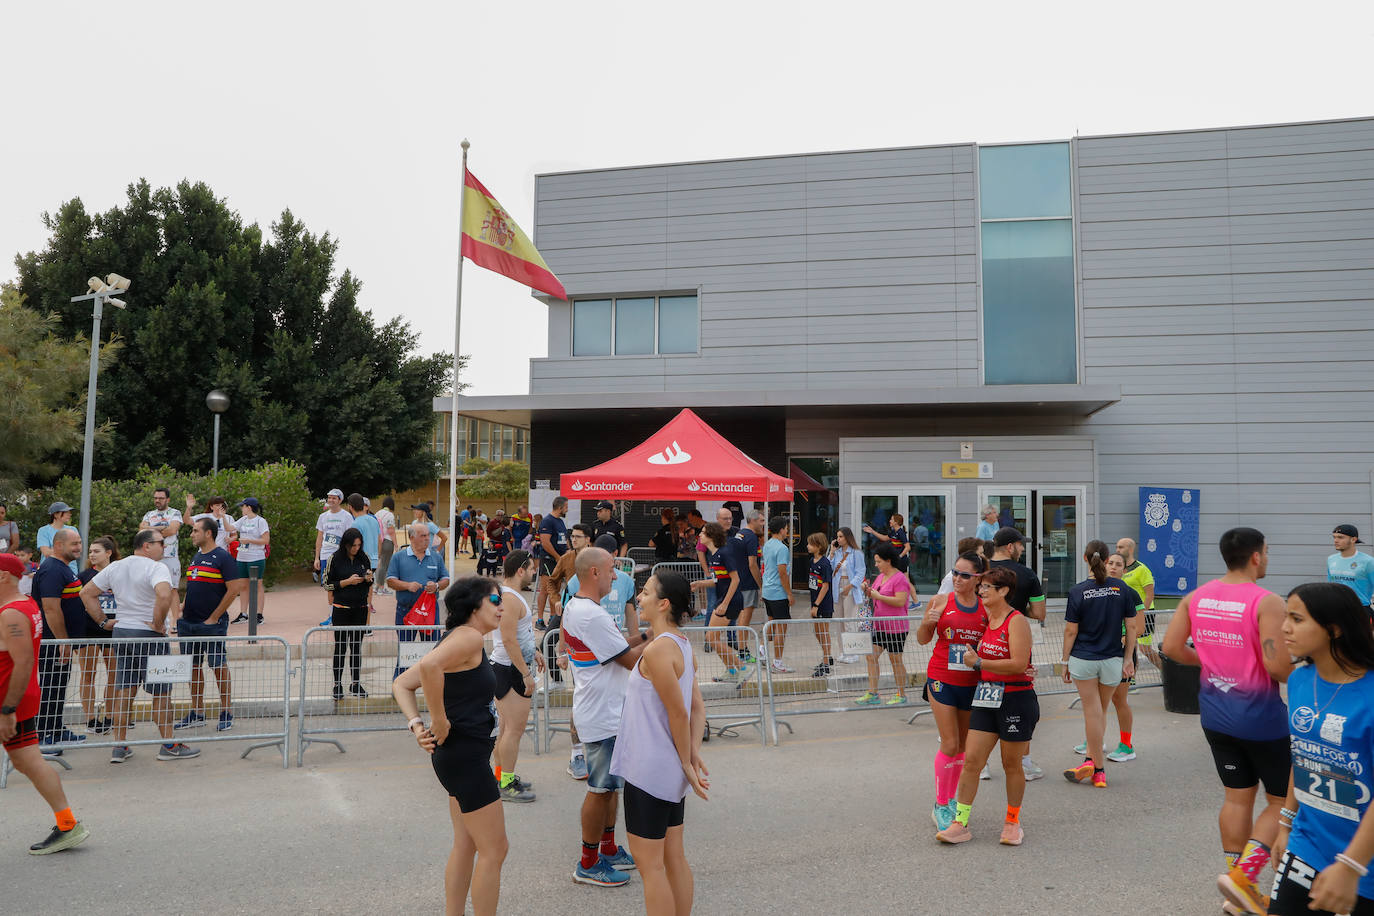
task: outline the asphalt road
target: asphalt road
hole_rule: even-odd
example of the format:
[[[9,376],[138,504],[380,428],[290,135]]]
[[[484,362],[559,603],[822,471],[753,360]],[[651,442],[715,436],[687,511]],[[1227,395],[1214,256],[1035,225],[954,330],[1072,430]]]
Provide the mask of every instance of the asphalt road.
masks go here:
[[[1109,790],[1070,784],[1058,775],[1082,735],[1080,718],[1065,696],[1045,697],[1033,751],[1048,777],[1029,785],[1023,811],[1026,845],[1014,849],[997,844],[1005,801],[1000,781],[983,782],[973,815],[974,841],[956,848],[938,845],[930,819],[936,738],[929,716],[907,727],[902,710],[798,717],[778,748],[763,748],[750,728],[734,739],[714,739],[704,748],[713,783],[711,801],[688,799],[686,845],[696,877],[696,913],[918,913],[1077,914],[1220,913],[1214,881],[1222,866],[1215,821],[1221,794],[1196,718],[1164,713],[1159,690],[1136,695],[1138,760],[1109,767]],[[195,761],[158,762],[149,747],[118,768],[100,751],[68,753],[76,769],[63,775],[75,811],[92,833],[83,847],[50,857],[28,856],[26,846],[46,835],[52,821],[44,803],[18,773],[0,795],[0,909],[8,913],[302,913],[442,912],[442,867],[451,839],[446,800],[425,758],[403,732],[348,737],[346,755],[320,744],[306,750],[306,768],[285,770],[270,749],[240,761],[236,744],[209,744]],[[628,914],[643,912],[638,880],[619,890],[577,886],[571,880],[583,787],[565,775],[566,737],[548,754],[536,757],[526,747],[518,770],[539,794],[534,804],[504,806],[512,848],[503,875],[502,912]]]

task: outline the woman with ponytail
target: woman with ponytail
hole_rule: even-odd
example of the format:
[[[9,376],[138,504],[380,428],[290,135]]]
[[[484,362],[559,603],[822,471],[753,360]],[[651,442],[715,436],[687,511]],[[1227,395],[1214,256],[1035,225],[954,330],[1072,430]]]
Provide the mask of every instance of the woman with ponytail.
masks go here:
[[[1085,758],[1082,764],[1064,771],[1065,778],[1072,782],[1090,781],[1095,788],[1107,788],[1102,747],[1107,707],[1122,678],[1133,676],[1135,646],[1143,603],[1139,595],[1122,580],[1108,576],[1106,561],[1112,553],[1102,540],[1091,540],[1085,547],[1084,556],[1092,576],[1072,588],[1067,599],[1062,661],[1064,680],[1075,684],[1079,694],[1085,725]]]

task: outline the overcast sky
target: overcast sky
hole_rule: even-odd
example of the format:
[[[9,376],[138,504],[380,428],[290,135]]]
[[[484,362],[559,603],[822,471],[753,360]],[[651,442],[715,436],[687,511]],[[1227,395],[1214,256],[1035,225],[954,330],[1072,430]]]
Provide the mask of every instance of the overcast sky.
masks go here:
[[[470,167],[531,235],[534,177],[539,172],[727,157],[975,141],[992,142],[1371,115],[1371,3],[1017,3],[615,2],[276,3],[6,3],[1,14],[4,133],[0,280],[15,276],[10,255],[43,246],[42,213],[75,196],[97,211],[122,202],[127,183],[144,176],[156,187],[203,179],[247,221],[267,227],[287,206],[314,232],[330,231],[340,242],[338,259],[363,281],[362,305],[382,320],[401,314],[420,330],[423,349],[452,351],[460,139],[472,140]],[[527,392],[528,358],[545,355],[543,307],[512,281],[471,266],[465,273],[463,351],[472,354],[472,394]]]

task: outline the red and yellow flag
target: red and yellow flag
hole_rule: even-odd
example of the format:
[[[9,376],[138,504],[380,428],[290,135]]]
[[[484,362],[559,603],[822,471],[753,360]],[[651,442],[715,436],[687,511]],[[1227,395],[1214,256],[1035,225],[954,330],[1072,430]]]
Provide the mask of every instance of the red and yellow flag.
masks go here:
[[[461,255],[476,264],[562,300],[568,299],[564,287],[550,270],[539,252],[509,214],[471,172],[465,172],[464,212],[461,230]]]

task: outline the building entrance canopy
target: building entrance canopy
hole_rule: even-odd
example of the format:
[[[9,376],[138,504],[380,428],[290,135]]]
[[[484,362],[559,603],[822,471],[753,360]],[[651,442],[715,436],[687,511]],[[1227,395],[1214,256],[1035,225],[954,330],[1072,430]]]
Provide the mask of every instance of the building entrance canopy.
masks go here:
[[[640,445],[611,460],[585,470],[560,475],[559,493],[571,499],[650,500],[730,500],[791,501],[795,484],[790,478],[771,472],[722,437],[691,410],[686,408]]]

